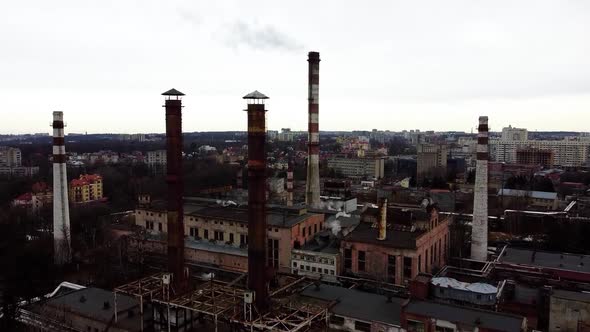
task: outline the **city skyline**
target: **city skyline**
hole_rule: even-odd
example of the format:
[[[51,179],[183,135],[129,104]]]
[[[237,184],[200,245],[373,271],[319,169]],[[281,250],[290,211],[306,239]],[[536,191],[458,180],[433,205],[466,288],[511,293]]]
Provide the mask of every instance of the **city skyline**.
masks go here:
[[[81,5],[72,1],[52,3],[34,1],[27,3],[9,3],[0,14],[0,38],[4,45],[0,70],[2,77],[0,92],[4,109],[0,134],[48,132],[52,111],[63,111],[67,123],[66,132],[113,133],[164,132],[162,92],[174,87],[186,94],[184,132],[246,130],[242,96],[256,88],[269,96],[267,120],[269,128],[305,130],[307,121],[307,51],[320,51],[321,83],[320,130],[400,130],[470,131],[476,128],[478,115],[489,115],[491,132],[509,125],[540,131],[587,131],[590,102],[590,48],[585,41],[585,32],[590,30],[590,4],[580,1],[557,4],[551,1],[527,1],[486,4],[463,1],[414,3],[410,4],[382,2],[373,5],[305,2],[243,4],[239,2],[192,3],[188,2],[142,3],[131,1]]]

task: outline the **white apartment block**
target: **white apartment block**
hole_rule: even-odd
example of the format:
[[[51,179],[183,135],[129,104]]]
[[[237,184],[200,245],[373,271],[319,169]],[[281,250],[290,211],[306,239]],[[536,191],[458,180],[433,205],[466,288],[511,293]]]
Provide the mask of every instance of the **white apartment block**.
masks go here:
[[[0,146],[0,166],[13,167],[20,167],[22,163],[21,154],[21,150],[17,148],[10,147],[4,146]]]
[[[159,166],[166,165],[167,163],[166,150],[157,150],[155,151],[148,151],[147,154],[147,164],[150,166]]]
[[[379,179],[384,178],[384,172],[385,158],[355,158],[335,157],[328,159],[328,168],[333,169],[345,176],[350,177],[367,177]]]

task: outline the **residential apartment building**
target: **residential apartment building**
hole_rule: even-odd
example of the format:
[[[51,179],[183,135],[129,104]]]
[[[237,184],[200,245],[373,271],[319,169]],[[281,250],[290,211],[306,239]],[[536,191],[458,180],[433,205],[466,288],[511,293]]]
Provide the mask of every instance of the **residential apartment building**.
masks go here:
[[[20,149],[6,146],[0,146],[0,166],[9,167],[20,167],[22,163],[21,151]]]
[[[422,143],[417,145],[417,170],[416,174],[418,183],[422,183],[425,178],[429,178],[437,176],[446,179],[447,162],[448,154],[448,148],[446,144],[438,144]]]
[[[146,159],[148,166],[153,167],[161,167],[166,165],[167,161],[166,150],[156,150],[154,151],[148,151],[147,153],[147,157]]]
[[[344,273],[383,281],[396,284],[405,284],[421,272],[432,273],[446,264],[449,246],[449,225],[450,216],[439,215],[439,209],[430,202],[427,206],[394,204],[389,206],[387,210],[387,217],[386,236],[384,240],[378,240],[378,224],[380,217],[380,211],[376,208],[369,208],[363,213],[361,223],[342,240],[341,249]]]
[[[380,157],[372,158],[356,158],[335,157],[328,159],[328,168],[347,177],[358,178],[373,178],[380,179],[384,177],[385,159]]]
[[[554,163],[553,151],[548,149],[524,148],[520,148],[516,150],[517,164],[532,165],[540,165],[546,168],[552,167]]]
[[[187,260],[215,265],[226,269],[243,272],[247,272],[248,218],[248,211],[246,206],[236,206],[230,203],[220,204],[212,200],[192,198],[185,199],[184,210],[185,242],[185,255]],[[312,213],[303,208],[292,208],[276,207],[267,209],[267,217],[268,255],[269,265],[279,272],[290,272],[292,264],[291,249],[303,246],[324,228],[324,215],[319,213]],[[145,245],[144,250],[166,253],[167,216],[164,202],[151,202],[144,200],[135,211],[135,221],[137,225],[147,229],[149,236],[149,241]],[[131,245],[139,245],[138,241],[131,239]]]
[[[71,202],[78,203],[85,203],[99,200],[103,199],[103,184],[101,175],[89,174],[80,175],[79,179],[74,179],[70,181],[69,188],[69,198]]]
[[[500,162],[513,163],[518,163],[517,150],[527,149],[546,150],[552,151],[553,155],[553,165],[566,166],[581,166],[587,164],[589,155],[590,145],[590,140],[584,139],[584,137],[572,137],[561,140],[528,140],[526,133],[526,129],[508,127],[503,129],[501,139],[491,139],[489,142],[490,156],[491,160]]]

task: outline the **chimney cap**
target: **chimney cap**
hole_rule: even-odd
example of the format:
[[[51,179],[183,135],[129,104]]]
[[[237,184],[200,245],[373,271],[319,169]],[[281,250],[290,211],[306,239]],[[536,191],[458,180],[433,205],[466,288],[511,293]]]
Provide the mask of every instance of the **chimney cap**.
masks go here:
[[[167,96],[184,96],[185,94],[173,88],[163,93],[162,94],[162,95]]]
[[[252,92],[243,97],[243,99],[269,99],[269,97],[263,94],[257,90],[256,90]]]
[[[308,59],[311,60],[315,60],[320,61],[320,56],[319,52],[313,51],[312,51],[308,53]]]

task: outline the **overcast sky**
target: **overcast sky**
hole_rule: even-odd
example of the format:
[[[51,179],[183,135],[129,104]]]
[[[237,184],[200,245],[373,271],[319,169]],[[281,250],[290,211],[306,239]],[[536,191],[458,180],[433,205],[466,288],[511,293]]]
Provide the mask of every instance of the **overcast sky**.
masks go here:
[[[63,110],[68,132],[161,132],[165,130],[162,92],[174,87],[187,94],[184,100],[184,131],[246,130],[245,104],[241,97],[256,89],[269,96],[267,122],[269,129],[307,129],[307,51],[320,51],[320,130],[382,129],[460,130],[469,131],[476,125],[478,115],[489,115],[491,130],[499,130],[509,124],[534,130],[590,130],[590,1],[493,0],[433,1],[275,1],[161,1],[139,0],[95,1],[21,0],[3,2],[0,11],[0,133],[49,132],[53,110]]]

